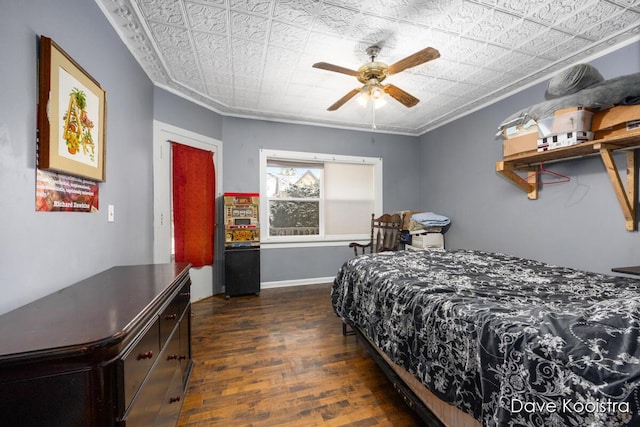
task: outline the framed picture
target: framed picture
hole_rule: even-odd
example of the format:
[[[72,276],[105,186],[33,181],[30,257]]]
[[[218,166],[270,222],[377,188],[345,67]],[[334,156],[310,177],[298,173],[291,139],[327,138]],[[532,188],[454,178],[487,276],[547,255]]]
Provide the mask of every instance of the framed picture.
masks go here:
[[[105,155],[106,93],[97,82],[68,55],[48,37],[40,36],[40,45],[38,125],[38,169],[52,170],[100,181],[105,181]]]

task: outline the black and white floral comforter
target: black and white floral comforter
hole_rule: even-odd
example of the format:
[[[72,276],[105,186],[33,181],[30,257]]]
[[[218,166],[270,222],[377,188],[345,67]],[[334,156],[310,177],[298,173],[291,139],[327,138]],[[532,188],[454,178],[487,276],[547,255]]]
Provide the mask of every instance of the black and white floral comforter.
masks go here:
[[[346,322],[356,326],[394,361],[413,374],[437,396],[471,414],[485,426],[640,426],[640,281],[564,268],[505,255],[464,250],[430,250],[389,252],[356,257],[345,263],[336,275],[331,294],[334,310]]]

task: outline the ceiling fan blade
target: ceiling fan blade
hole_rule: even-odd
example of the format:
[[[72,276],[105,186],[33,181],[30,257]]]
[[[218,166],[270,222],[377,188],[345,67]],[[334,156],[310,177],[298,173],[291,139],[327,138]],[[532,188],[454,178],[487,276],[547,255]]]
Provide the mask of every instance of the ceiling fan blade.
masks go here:
[[[428,47],[407,57],[393,64],[388,67],[388,74],[395,74],[404,70],[424,63],[435,59],[441,56],[440,55],[439,51],[431,47]]]
[[[331,64],[324,62],[320,62],[313,64],[313,67],[330,71],[336,72],[353,76],[358,76],[358,72],[347,68],[336,65]]]
[[[330,111],[335,111],[348,101],[359,93],[361,89],[359,88],[355,88],[349,92],[333,104],[326,110]]]
[[[404,105],[409,108],[414,106],[419,103],[419,99],[415,97],[394,85],[388,84],[383,87],[384,92],[388,94],[395,99]]]

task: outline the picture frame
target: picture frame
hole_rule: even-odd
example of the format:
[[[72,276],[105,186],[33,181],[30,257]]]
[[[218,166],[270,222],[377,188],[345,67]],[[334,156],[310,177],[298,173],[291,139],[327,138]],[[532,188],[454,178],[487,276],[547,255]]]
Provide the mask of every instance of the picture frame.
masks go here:
[[[106,92],[97,81],[93,78],[52,40],[45,36],[40,36],[38,116],[38,143],[37,168],[43,170],[51,170],[99,181],[105,181],[106,111]]]

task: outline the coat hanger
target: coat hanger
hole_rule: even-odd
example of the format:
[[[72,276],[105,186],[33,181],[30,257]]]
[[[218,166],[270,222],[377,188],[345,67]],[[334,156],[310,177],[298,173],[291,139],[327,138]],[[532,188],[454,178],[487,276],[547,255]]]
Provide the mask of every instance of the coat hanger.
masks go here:
[[[570,181],[570,177],[551,170],[545,168],[541,161],[539,164],[539,169],[535,173],[528,175],[526,179],[529,180],[536,176],[540,177],[545,174],[553,176],[555,179],[548,181],[544,181],[540,180],[539,184],[543,185],[554,184],[562,183]]]

